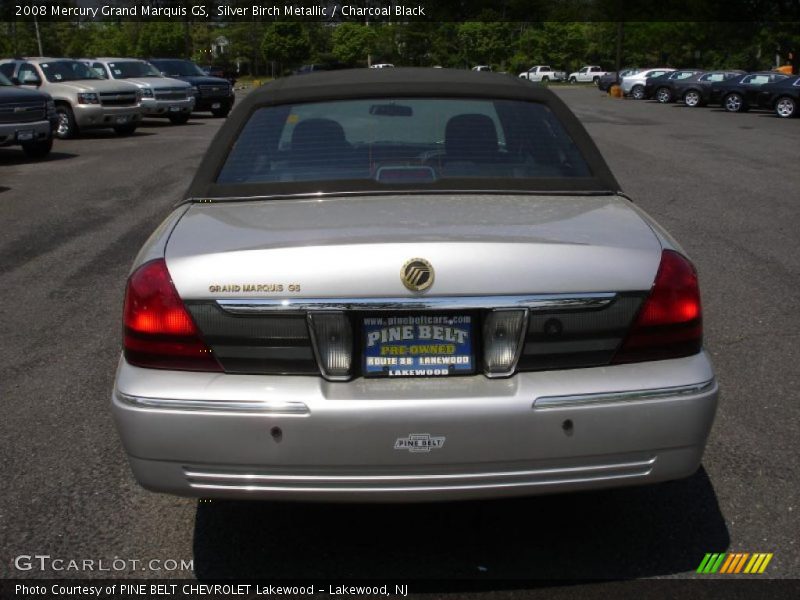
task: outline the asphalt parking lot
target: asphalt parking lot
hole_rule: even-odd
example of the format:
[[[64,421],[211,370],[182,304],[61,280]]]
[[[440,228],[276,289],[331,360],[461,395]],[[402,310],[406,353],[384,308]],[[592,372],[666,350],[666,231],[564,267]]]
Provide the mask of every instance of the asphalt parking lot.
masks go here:
[[[691,577],[706,552],[774,552],[765,577],[795,578],[800,575],[799,520],[800,353],[800,252],[800,174],[797,161],[800,120],[780,120],[770,113],[729,114],[724,111],[612,99],[590,87],[556,89],[588,127],[625,190],[679,240],[699,268],[704,295],[706,344],[714,360],[723,394],[702,469],[690,479],[647,487],[506,501],[396,506],[350,506],[199,501],[146,493],[133,482],[110,416],[109,397],[120,346],[120,318],[126,273],[139,247],[180,197],[221,120],[201,117],[180,128],[150,120],[128,139],[101,132],[75,141],[57,141],[52,154],[44,163],[28,161],[18,149],[0,149],[0,289],[0,367],[2,492],[0,496],[0,577],[82,576],[74,572],[17,572],[12,561],[20,554],[45,554],[66,559],[193,560],[196,577],[513,579]],[[99,576],[188,577],[192,572],[125,570]]]

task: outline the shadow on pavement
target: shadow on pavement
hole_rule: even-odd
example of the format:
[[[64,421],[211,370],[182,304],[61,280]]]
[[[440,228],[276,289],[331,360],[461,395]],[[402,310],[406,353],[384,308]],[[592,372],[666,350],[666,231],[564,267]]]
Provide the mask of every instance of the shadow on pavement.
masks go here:
[[[77,157],[77,154],[54,151],[51,151],[45,158],[29,158],[20,148],[9,148],[0,150],[0,165],[12,165],[25,164],[44,163],[73,158]]]
[[[729,545],[729,535],[711,483],[704,469],[684,480],[648,486],[585,493],[478,502],[393,505],[360,505],[217,501],[198,502],[194,536],[194,567],[197,578],[344,579],[348,578],[457,579],[497,580],[497,588],[520,587],[511,580],[598,579],[628,579],[694,571],[707,551],[724,551]]]
[[[192,117],[188,122],[179,125],[173,124],[167,119],[150,119],[142,121],[139,127],[152,128],[174,128],[179,129],[183,127],[203,125],[204,123],[196,121],[196,117]]]

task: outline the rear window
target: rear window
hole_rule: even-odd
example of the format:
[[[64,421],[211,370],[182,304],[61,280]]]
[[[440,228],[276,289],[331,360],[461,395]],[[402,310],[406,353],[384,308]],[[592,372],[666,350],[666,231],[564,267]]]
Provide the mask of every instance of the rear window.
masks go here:
[[[511,179],[592,177],[591,172],[579,150],[548,107],[536,103],[508,100],[378,98],[275,106],[257,109],[241,131],[217,178],[219,184],[348,180],[372,180],[380,184],[422,184],[448,178]]]

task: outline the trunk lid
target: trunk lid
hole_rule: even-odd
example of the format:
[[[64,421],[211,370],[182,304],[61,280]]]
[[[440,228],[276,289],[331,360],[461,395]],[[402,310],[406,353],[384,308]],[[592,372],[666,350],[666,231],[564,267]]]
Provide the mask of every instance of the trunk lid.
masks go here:
[[[176,288],[184,299],[315,297],[395,297],[414,296],[401,282],[400,270],[407,261],[420,256],[432,264],[436,279],[425,296],[646,291],[651,288],[660,260],[661,246],[653,231],[625,199],[617,196],[437,195],[412,195],[206,203],[193,204],[176,225],[166,247],[166,260]]]

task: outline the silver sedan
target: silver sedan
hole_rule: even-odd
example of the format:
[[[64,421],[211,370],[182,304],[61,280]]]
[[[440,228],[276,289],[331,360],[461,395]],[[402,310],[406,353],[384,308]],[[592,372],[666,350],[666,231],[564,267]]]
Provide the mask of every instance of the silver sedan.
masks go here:
[[[686,477],[698,469],[716,409],[718,389],[710,361],[702,346],[702,311],[696,269],[674,240],[626,197],[580,122],[552,92],[530,82],[495,74],[423,69],[361,69],[285,79],[258,88],[240,104],[215,138],[185,197],[140,251],[129,276],[124,309],[124,342],[112,397],[113,413],[136,479],[148,490],[198,497],[349,501],[426,501],[536,494],[649,483]]]

